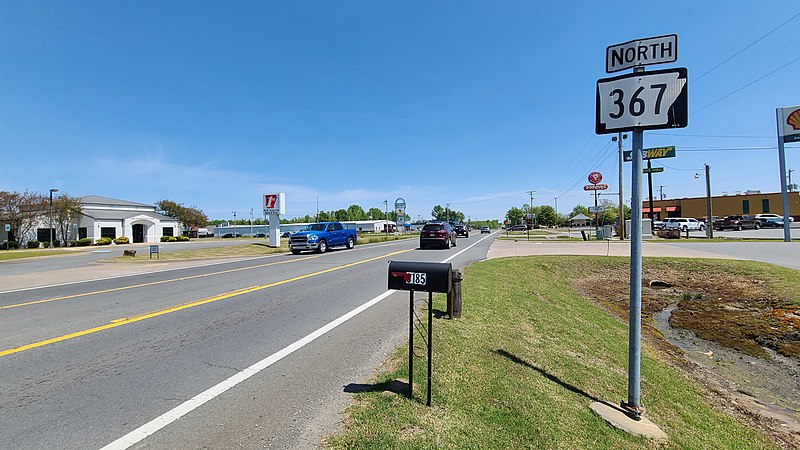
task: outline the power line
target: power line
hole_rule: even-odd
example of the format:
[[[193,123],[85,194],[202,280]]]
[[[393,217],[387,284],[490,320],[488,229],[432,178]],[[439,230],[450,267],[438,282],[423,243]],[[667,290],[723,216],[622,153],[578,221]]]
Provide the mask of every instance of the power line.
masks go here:
[[[746,46],[728,58],[692,80],[692,82],[695,82],[702,78],[706,75],[715,70],[726,63],[745,51],[768,36],[799,16],[800,16],[800,12],[799,12],[788,19],[762,36],[757,39]]]
[[[706,105],[690,113],[691,114],[695,114],[725,99],[737,93],[750,86],[767,77],[800,60],[800,56],[760,77],[753,81],[748,83],[741,87]]]
[[[710,135],[692,134],[672,133],[654,132],[650,132],[647,134],[657,135],[672,136],[691,137],[714,138],[722,138],[745,139],[775,139],[775,136],[751,136],[729,135]]]

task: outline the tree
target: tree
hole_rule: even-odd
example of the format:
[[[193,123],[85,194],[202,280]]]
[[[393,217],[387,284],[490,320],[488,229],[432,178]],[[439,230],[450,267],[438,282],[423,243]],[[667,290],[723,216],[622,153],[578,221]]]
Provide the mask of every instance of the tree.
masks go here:
[[[318,215],[317,221],[320,222],[328,222],[333,221],[332,213],[329,213],[324,211],[320,211]]]
[[[208,222],[208,217],[198,208],[194,206],[186,207],[181,204],[168,200],[161,200],[155,204],[159,212],[162,214],[175,219],[181,224],[184,234],[187,234],[194,227],[198,227],[205,226]],[[243,224],[247,224],[242,220]]]
[[[333,215],[336,221],[347,221],[348,219],[348,211],[344,209],[339,209],[333,213]]]
[[[372,220],[381,220],[385,219],[385,215],[384,211],[380,210],[379,208],[373,207],[374,208],[370,208],[368,212],[367,211],[368,217]]]
[[[62,245],[67,246],[72,225],[79,217],[82,211],[82,205],[79,198],[70,196],[64,193],[53,200],[52,209],[53,226],[56,230],[57,235],[60,236],[60,241]]]
[[[576,216],[576,215],[581,214],[588,216],[586,217],[591,217],[591,214],[586,206],[582,205],[576,205],[573,209],[568,218],[569,219]]]
[[[347,210],[349,220],[367,220],[367,214],[361,206],[353,204],[348,207]]]
[[[444,207],[440,205],[435,205],[431,212],[432,217],[436,220],[441,221],[446,221],[448,220],[452,222],[456,221],[459,222],[463,222],[465,217],[464,213]]]
[[[507,211],[506,216],[510,224],[514,225],[522,222],[525,216],[525,212],[521,209],[516,207],[513,207]]]
[[[533,209],[536,216],[536,223],[543,226],[554,226],[558,224],[558,218],[556,212],[554,208],[548,205],[542,205],[544,206],[534,207]]]
[[[48,210],[48,199],[40,194],[27,191],[23,193],[15,192],[0,191],[0,218],[4,224],[10,224],[14,239],[19,244],[34,237],[34,228],[46,218]]]

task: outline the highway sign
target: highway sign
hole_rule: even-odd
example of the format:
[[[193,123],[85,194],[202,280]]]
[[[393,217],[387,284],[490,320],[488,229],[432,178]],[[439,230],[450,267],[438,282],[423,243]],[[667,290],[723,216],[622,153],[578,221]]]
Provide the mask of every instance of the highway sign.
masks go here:
[[[656,173],[663,172],[665,168],[661,167],[652,167],[650,168],[645,168],[643,169],[643,173]]]
[[[676,156],[675,146],[670,146],[668,147],[659,147],[653,148],[643,149],[643,158],[644,160],[665,158],[674,157]],[[624,162],[628,162],[632,161],[632,151],[623,151]]]
[[[601,173],[596,171],[591,173],[590,173],[588,177],[588,181],[593,184],[598,184],[602,179],[603,178]]]
[[[624,131],[635,131],[686,127],[688,122],[688,101],[687,72],[686,67],[655,71],[634,73],[598,80],[596,92],[596,134],[606,134]]]
[[[609,188],[607,184],[588,184],[584,186],[584,190],[587,191],[605,190]]]
[[[611,73],[633,67],[673,62],[677,61],[677,35],[674,34],[645,38],[631,41],[607,47],[606,62],[606,72]]]

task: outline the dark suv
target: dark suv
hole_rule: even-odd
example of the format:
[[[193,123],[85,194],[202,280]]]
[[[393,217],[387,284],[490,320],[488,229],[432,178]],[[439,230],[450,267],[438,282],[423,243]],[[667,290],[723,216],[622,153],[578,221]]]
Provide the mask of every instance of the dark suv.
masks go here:
[[[420,248],[423,249],[429,246],[434,246],[443,247],[448,249],[452,246],[457,246],[457,236],[453,229],[449,223],[437,223],[427,223],[422,229],[420,235]]]
[[[760,228],[759,222],[755,220],[753,216],[747,215],[733,215],[727,216],[722,220],[721,226],[719,226],[718,230],[731,229],[740,231],[744,229],[754,229],[756,230]]]
[[[463,225],[455,225],[453,228],[457,236],[463,236],[468,238],[469,236],[469,231],[467,227]]]

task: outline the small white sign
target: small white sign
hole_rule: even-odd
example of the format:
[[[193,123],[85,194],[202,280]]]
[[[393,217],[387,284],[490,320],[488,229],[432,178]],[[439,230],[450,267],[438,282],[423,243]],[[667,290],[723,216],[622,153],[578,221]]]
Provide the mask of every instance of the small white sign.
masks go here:
[[[677,61],[677,34],[668,35],[646,38],[631,41],[607,47],[606,64],[606,72],[611,73],[629,68],[634,67],[673,62]]]
[[[779,136],[784,143],[787,143],[800,141],[800,106],[795,106],[791,107],[777,108],[777,114],[779,122],[778,125]]]

